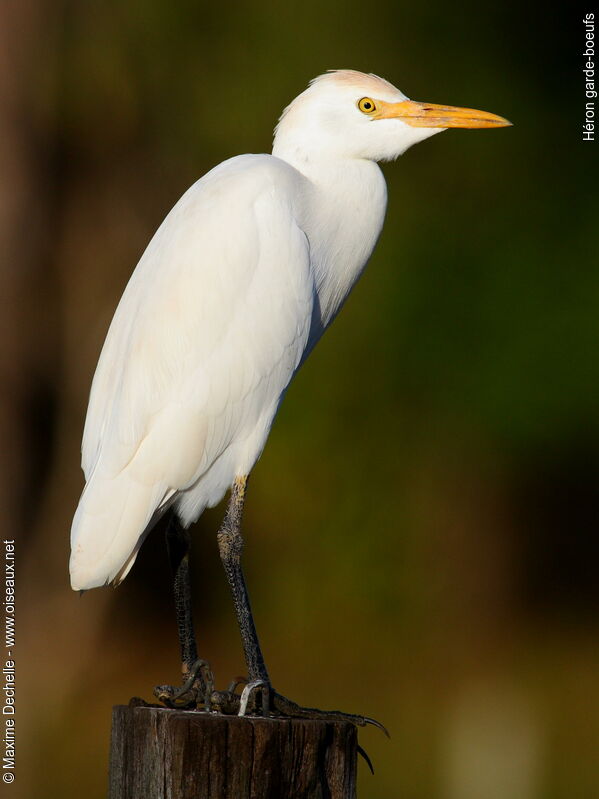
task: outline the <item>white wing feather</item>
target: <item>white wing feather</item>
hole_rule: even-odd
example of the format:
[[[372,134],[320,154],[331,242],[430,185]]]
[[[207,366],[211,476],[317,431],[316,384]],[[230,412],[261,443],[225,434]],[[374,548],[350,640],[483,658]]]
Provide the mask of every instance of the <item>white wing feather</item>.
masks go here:
[[[71,581],[74,589],[86,589],[123,578],[133,563],[145,533],[163,509],[175,502],[186,524],[198,517],[206,505],[217,502],[236,475],[249,472],[262,449],[280,400],[300,361],[307,343],[313,307],[314,285],[308,242],[297,221],[293,198],[301,195],[300,173],[272,156],[240,156],[220,165],[190,188],[165,219],[138,264],[115,313],[94,377],[83,438],[82,463],[87,481],[72,527]]]

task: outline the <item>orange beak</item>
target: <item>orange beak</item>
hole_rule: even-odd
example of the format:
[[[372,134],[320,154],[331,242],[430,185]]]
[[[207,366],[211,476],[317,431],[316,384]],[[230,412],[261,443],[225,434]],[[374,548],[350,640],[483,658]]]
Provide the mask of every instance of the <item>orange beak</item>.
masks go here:
[[[372,116],[377,119],[396,118],[410,125],[416,127],[449,128],[494,128],[508,126],[513,124],[506,119],[497,115],[487,112],[468,108],[456,107],[406,100],[398,103],[389,103],[377,101],[378,111]]]

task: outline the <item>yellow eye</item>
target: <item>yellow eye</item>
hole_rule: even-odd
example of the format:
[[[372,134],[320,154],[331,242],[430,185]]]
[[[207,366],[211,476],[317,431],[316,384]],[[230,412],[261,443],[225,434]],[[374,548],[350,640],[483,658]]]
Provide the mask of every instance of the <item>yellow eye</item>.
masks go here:
[[[375,102],[371,98],[367,97],[362,97],[358,102],[358,107],[360,111],[366,114],[373,114],[377,109]]]

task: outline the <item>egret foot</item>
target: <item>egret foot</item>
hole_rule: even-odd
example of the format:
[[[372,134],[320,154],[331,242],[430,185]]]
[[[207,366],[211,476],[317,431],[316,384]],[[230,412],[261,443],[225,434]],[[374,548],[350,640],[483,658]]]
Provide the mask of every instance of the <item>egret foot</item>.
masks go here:
[[[225,714],[235,714],[239,716],[254,715],[290,718],[304,718],[329,721],[347,721],[357,726],[364,727],[370,725],[377,727],[389,737],[387,729],[378,721],[369,717],[356,714],[351,714],[340,711],[329,711],[303,707],[275,691],[269,683],[263,680],[257,679],[250,682],[242,678],[237,678],[231,685],[227,691],[212,691],[212,709]],[[245,682],[245,686],[241,694],[236,693],[236,688]]]
[[[208,663],[198,659],[191,669],[184,684],[178,688],[168,685],[157,686],[154,690],[154,694],[158,700],[168,707],[178,709],[195,709],[215,712],[227,715],[296,718],[304,718],[329,721],[346,721],[361,727],[369,725],[375,726],[389,737],[387,729],[375,719],[357,714],[303,707],[275,691],[267,681],[258,679],[249,682],[245,677],[237,677],[232,681],[227,689],[222,691],[214,689],[214,679]],[[245,685],[240,695],[237,690],[241,685]]]
[[[336,710],[330,711],[303,707],[271,689],[271,704],[276,713],[284,717],[297,718],[305,718],[329,721],[345,721],[350,722],[357,726],[363,727],[370,725],[377,727],[389,738],[389,733],[383,724],[372,718],[356,714],[352,714]]]
[[[196,708],[211,711],[211,699],[214,689],[214,679],[209,664],[205,660],[197,659],[185,677],[185,682],[179,687],[168,685],[155,686],[153,693],[155,697],[167,707],[179,709],[189,709]]]

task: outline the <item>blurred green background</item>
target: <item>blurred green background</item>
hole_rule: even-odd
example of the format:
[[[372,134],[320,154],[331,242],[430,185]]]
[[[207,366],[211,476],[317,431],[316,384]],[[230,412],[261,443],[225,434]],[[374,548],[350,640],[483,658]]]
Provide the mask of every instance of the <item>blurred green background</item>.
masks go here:
[[[360,764],[360,799],[584,799],[599,795],[599,598],[597,529],[599,464],[599,273],[597,257],[596,143],[583,143],[582,14],[572,7],[552,12],[521,3],[314,2],[205,4],[186,1],[9,0],[0,9],[0,159],[5,177],[0,188],[2,365],[0,514],[5,537],[18,539],[18,772],[12,796],[60,798],[105,796],[111,706],[177,677],[179,662],[162,531],[153,532],[123,587],[75,596],[67,585],[68,532],[82,484],[79,447],[90,382],[109,321],[132,269],[158,224],[184,190],[215,163],[240,152],[268,152],[278,114],[312,77],[330,68],[354,68],[383,75],[414,99],[484,108],[512,119],[512,129],[480,132],[451,131],[415,147],[396,163],[384,166],[390,195],[386,227],[369,268],[341,314],[290,389],[251,482],[246,514],[246,571],[267,660],[276,688],[301,703],[370,714],[390,727],[390,742],[373,729],[359,734],[375,765],[376,777]],[[200,651],[211,661],[221,687],[244,667],[214,538],[222,507],[205,514],[195,529],[193,565]]]

